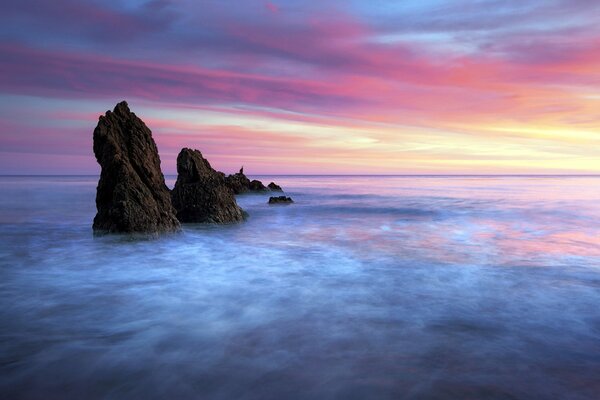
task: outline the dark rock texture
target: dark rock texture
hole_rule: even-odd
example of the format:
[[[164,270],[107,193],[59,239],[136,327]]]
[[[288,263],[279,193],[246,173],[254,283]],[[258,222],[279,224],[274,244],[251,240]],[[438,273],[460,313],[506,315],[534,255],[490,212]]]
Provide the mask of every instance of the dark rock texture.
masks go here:
[[[244,175],[243,170],[243,166],[238,173],[230,175],[225,178],[225,182],[228,187],[230,187],[235,194],[239,194],[247,192],[250,190],[250,180]]]
[[[267,187],[272,191],[279,191],[283,192],[282,188],[278,185],[273,182],[270,182]]]
[[[289,204],[295,202],[290,198],[292,197],[282,196],[277,196],[275,197],[270,197],[268,203],[271,204]]]
[[[171,194],[177,217],[183,223],[229,223],[244,221],[244,212],[237,204],[232,190],[225,182],[225,175],[213,169],[208,161],[202,156],[201,151],[183,148],[177,158],[177,167],[178,177],[174,188]]]
[[[93,135],[93,149],[97,160],[101,167],[101,174],[97,189],[96,201],[97,211],[93,224],[94,231],[98,233],[152,233],[176,231],[180,229],[180,225],[175,216],[175,211],[172,206],[170,195],[160,168],[160,158],[150,130],[136,115],[129,110],[127,103],[123,101],[116,105],[113,112],[107,111],[105,115],[100,117]]]

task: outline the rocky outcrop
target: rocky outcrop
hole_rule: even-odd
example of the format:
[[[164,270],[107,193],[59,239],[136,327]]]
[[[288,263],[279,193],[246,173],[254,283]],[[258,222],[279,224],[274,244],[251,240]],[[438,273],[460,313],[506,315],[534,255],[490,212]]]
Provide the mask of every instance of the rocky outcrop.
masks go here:
[[[238,173],[227,176],[225,179],[226,184],[232,189],[235,194],[240,194],[250,192],[266,192],[270,190],[278,191],[282,191],[281,187],[272,182],[267,188],[261,181],[257,180],[251,180],[245,175],[242,167]]]
[[[261,181],[257,180],[252,180],[249,185],[249,191],[258,192],[268,191],[267,190],[267,188]]]
[[[243,166],[238,173],[230,175],[225,178],[225,183],[235,194],[239,194],[247,192],[250,190],[250,180],[244,175],[243,170]]]
[[[111,111],[100,117],[93,135],[93,150],[96,158],[101,167],[101,174],[97,189],[96,199],[97,213],[94,219],[93,228],[96,233],[152,233],[178,231],[181,227],[175,216],[175,211],[172,206],[170,195],[160,168],[160,158],[150,130],[135,114],[130,111],[126,102],[121,102]]]
[[[176,210],[176,215],[179,221],[186,223],[231,223],[244,221],[244,212],[237,204],[232,189],[225,183],[225,175],[213,169],[208,161],[202,156],[201,151],[183,148],[177,158],[177,167],[178,177],[174,188],[171,194],[173,204]]]
[[[277,196],[275,197],[270,197],[268,203],[271,204],[289,204],[295,202],[290,198],[292,197],[282,196]]]
[[[282,192],[283,191],[281,187],[273,182],[270,182],[267,187],[272,191],[278,191]]]

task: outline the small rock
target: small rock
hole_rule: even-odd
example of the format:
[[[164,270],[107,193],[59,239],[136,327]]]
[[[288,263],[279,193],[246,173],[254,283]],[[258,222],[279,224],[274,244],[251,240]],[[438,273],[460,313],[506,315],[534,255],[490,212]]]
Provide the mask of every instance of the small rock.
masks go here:
[[[273,182],[272,182],[268,184],[268,188],[272,191],[279,191],[283,192],[282,188],[278,185]]]
[[[250,180],[243,174],[243,166],[238,173],[230,175],[225,178],[225,182],[227,186],[231,188],[235,194],[240,194],[249,191],[250,184]]]
[[[235,194],[240,194],[248,192],[264,192],[268,190],[261,181],[257,180],[251,180],[247,178],[244,174],[244,168],[242,167],[238,173],[230,175],[225,177],[225,181],[226,185],[232,189]]]
[[[289,204],[295,202],[290,198],[292,197],[282,196],[276,196],[274,197],[270,197],[268,203],[271,204]]]
[[[249,190],[252,191],[258,192],[261,191],[266,191],[267,189],[261,181],[256,180],[252,180],[249,185]]]

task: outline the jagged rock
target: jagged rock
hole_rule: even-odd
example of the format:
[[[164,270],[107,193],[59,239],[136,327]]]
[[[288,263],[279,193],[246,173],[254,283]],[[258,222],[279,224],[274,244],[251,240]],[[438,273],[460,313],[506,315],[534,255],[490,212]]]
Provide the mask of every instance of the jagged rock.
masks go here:
[[[235,194],[240,194],[248,192],[265,192],[269,190],[276,191],[282,191],[281,187],[272,182],[271,182],[267,188],[261,181],[257,180],[251,180],[244,175],[244,169],[242,166],[238,173],[227,176],[225,179],[226,184],[233,190]]]
[[[225,183],[235,194],[239,194],[247,192],[250,190],[250,181],[243,173],[243,167],[238,173],[230,175],[225,178]]]
[[[232,190],[225,182],[225,175],[213,169],[208,161],[202,156],[201,151],[183,148],[177,158],[177,167],[178,177],[174,188],[171,194],[173,204],[176,210],[176,215],[179,221],[186,223],[229,223],[244,221],[244,212],[237,204]]]
[[[283,192],[282,188],[278,185],[273,182],[270,182],[267,187],[272,191],[279,191]]]
[[[107,111],[105,115],[100,117],[93,135],[93,150],[96,158],[101,167],[101,174],[97,189],[96,201],[97,211],[92,227],[96,233],[152,233],[176,231],[180,229],[180,225],[175,216],[175,211],[172,206],[170,195],[160,168],[160,158],[150,130],[136,115],[129,110],[127,103],[124,101],[116,105],[113,112]]]
[[[270,197],[268,203],[271,204],[289,204],[295,202],[290,198],[292,197],[282,196],[277,196],[275,197]]]

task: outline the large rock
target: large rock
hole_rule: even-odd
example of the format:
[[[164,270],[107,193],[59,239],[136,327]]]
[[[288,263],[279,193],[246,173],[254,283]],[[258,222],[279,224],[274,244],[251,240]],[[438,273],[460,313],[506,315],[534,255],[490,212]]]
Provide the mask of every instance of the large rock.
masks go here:
[[[183,148],[177,158],[177,167],[178,177],[174,188],[171,194],[177,217],[181,222],[214,223],[231,223],[244,221],[244,211],[237,205],[233,190],[225,182],[225,175],[213,169],[208,161],[202,156],[201,151]]]
[[[98,233],[152,233],[178,231],[180,226],[171,203],[171,198],[160,168],[160,158],[150,130],[136,115],[129,110],[127,103],[123,101],[116,105],[113,112],[107,111],[105,115],[100,117],[93,135],[93,149],[97,160],[101,167],[101,174],[97,189],[96,201],[97,211],[93,224],[94,231]]]

